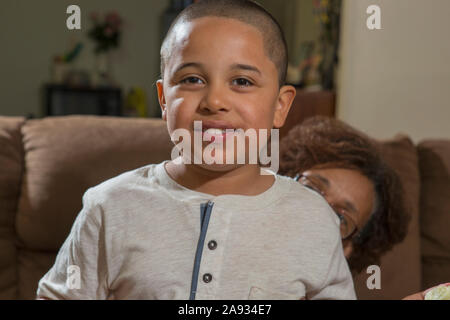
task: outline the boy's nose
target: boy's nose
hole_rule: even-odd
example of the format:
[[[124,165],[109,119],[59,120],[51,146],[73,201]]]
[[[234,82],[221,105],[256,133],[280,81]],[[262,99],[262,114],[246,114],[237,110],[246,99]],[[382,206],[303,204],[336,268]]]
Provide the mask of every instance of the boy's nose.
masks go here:
[[[201,103],[200,107],[202,111],[208,111],[213,113],[221,111],[229,111],[229,104],[227,103],[226,94],[224,89],[217,86],[210,86],[207,91],[204,98]]]

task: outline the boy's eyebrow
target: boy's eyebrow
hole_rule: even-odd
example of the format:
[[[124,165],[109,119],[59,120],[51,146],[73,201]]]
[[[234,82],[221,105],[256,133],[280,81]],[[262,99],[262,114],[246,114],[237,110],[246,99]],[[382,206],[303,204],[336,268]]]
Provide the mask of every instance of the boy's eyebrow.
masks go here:
[[[253,66],[244,64],[233,64],[231,67],[232,70],[239,69],[247,70],[249,71],[253,71],[261,75],[261,73],[259,69]]]
[[[177,68],[174,73],[175,74],[179,72],[181,70],[188,67],[193,67],[202,68],[202,64],[195,62],[187,62],[182,64],[178,67]]]
[[[236,63],[238,64],[234,64],[231,66],[231,70],[236,70],[236,69],[252,71],[257,73],[260,75],[261,75],[261,71],[256,67],[251,65]],[[202,68],[203,66],[201,63],[193,62],[182,63],[175,71],[174,74],[178,73],[181,70],[185,68],[190,67]]]

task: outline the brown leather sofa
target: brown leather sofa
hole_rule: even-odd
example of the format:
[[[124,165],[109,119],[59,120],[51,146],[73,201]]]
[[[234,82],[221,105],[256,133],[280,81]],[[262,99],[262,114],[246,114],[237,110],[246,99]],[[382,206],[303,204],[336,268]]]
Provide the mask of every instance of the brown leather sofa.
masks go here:
[[[169,158],[172,147],[164,121],[154,119],[136,119],[84,116],[71,116],[28,120],[12,117],[0,117],[0,299],[34,299],[38,281],[53,264],[57,252],[70,230],[71,226],[81,207],[81,198],[86,189],[123,172],[151,163],[158,163]],[[433,285],[450,281],[450,140],[428,140],[415,146],[407,136],[398,136],[382,143],[382,150],[387,159],[400,174],[405,186],[407,200],[413,217],[407,238],[384,257],[381,266],[381,289],[367,290],[366,282],[370,275],[365,272],[355,277],[355,288],[360,299],[398,299]]]

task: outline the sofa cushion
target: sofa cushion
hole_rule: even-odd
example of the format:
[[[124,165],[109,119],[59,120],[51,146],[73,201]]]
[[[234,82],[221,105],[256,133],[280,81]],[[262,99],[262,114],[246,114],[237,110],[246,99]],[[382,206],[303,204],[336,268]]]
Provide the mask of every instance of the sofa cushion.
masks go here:
[[[450,281],[450,140],[430,140],[421,142],[418,146],[419,161],[421,172],[422,185],[421,198],[421,213],[422,255],[423,287],[426,288]]]
[[[13,117],[0,117],[0,254],[0,299],[13,299],[17,297],[17,252],[15,242],[14,221],[20,189],[20,184],[23,167],[23,158],[22,139],[20,129],[26,119]]]
[[[384,141],[380,141],[380,149],[384,159],[398,174],[403,185],[405,197],[405,205],[410,211],[411,219],[407,235],[403,242],[394,246],[392,250],[385,254],[381,259],[380,269],[381,273],[381,290],[375,289],[369,290],[366,283],[371,274],[368,274],[364,271],[355,278],[355,288],[358,299],[402,299],[408,295],[421,291],[421,285],[420,234],[419,227],[419,208],[420,180],[417,151],[412,141],[407,136],[399,135],[392,139]]]
[[[25,300],[31,300],[36,298],[36,291],[38,282],[54,263],[56,255],[56,252],[52,251],[36,251],[23,248],[23,249],[18,250],[17,269],[18,277],[18,299]]]
[[[22,129],[24,141],[26,172],[23,179],[22,190],[17,217],[17,233],[22,245],[28,249],[39,250],[58,250],[67,236],[72,224],[82,205],[82,195],[87,189],[124,172],[152,163],[158,163],[170,157],[171,144],[165,122],[157,119],[138,119],[85,116],[69,116],[27,121]]]

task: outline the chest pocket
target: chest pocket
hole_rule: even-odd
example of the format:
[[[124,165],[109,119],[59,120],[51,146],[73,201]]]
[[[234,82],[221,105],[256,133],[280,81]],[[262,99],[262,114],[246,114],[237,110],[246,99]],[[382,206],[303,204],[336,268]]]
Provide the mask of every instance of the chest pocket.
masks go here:
[[[282,292],[275,291],[255,286],[252,286],[249,293],[248,299],[251,300],[305,300],[305,293],[303,288],[299,293],[295,295]]]

